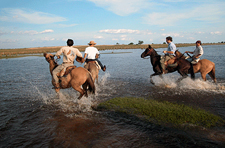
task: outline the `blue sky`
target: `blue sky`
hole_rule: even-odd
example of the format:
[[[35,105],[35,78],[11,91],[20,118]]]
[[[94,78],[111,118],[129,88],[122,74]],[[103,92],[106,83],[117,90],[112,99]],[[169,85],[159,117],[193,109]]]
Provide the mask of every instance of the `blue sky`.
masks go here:
[[[66,41],[69,37],[74,40],[76,45],[86,45],[90,40],[94,40],[99,45],[113,45],[117,43],[121,44],[138,43],[139,40],[144,41],[144,44],[159,43],[164,43],[167,36],[172,36],[174,43],[193,43],[197,40],[201,40],[203,43],[212,42],[218,42],[225,41],[225,0],[160,0],[5,0],[0,2],[0,49],[9,48],[25,48],[34,47],[57,46],[62,46],[66,45]]]

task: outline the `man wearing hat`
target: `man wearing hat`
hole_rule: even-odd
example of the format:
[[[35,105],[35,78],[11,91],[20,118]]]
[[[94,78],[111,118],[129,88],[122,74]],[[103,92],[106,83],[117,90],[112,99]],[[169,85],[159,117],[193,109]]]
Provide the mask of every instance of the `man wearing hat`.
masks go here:
[[[104,71],[106,70],[106,66],[104,65],[103,67],[102,63],[98,60],[99,54],[99,53],[98,49],[93,46],[97,44],[93,41],[91,41],[87,44],[90,46],[86,48],[84,54],[84,59],[87,57],[86,61],[84,61],[88,63],[90,61],[97,61],[99,65],[100,65],[102,70]]]
[[[193,64],[195,64],[200,60],[200,56],[204,55],[203,54],[203,49],[201,45],[201,41],[199,40],[197,41],[196,42],[196,48],[193,52],[187,51],[185,51],[185,53],[189,53],[193,54],[193,56],[186,59],[187,60]]]

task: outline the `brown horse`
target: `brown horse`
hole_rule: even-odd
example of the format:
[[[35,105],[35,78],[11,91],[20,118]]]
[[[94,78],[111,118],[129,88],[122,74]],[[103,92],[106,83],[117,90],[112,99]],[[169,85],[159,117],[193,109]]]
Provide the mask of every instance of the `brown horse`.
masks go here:
[[[188,76],[187,74],[190,73],[192,78],[194,79],[195,76],[193,72],[192,64],[191,64],[187,61],[185,59],[181,58],[177,59],[175,58],[170,61],[167,63],[174,66],[169,66],[167,67],[168,71],[168,73],[172,73],[173,72],[178,71],[178,72],[182,77],[177,81],[180,81]],[[145,58],[146,56],[150,56],[150,61],[153,67],[154,74],[150,75],[150,81],[153,85],[154,83],[151,77],[158,75],[162,78],[162,70],[160,61],[161,55],[160,55],[149,45],[147,49],[141,54],[141,58]],[[171,63],[175,62],[176,60],[176,63],[174,64]]]
[[[87,98],[88,94],[87,96],[87,87],[88,85],[88,90],[93,93],[95,93],[95,87],[94,82],[91,75],[89,71],[88,71],[84,68],[80,67],[76,67],[74,66],[65,72],[66,76],[64,74],[64,76],[59,78],[60,84],[60,88],[63,89],[69,88],[71,87],[80,92],[80,97],[79,95],[78,99],[81,99],[84,94],[85,94]],[[54,55],[50,54],[44,53],[44,58],[45,56],[47,63],[48,61],[50,68],[50,72],[52,76],[52,71],[59,65],[55,62],[54,57]],[[54,79],[52,77],[52,81],[53,87],[55,84]],[[58,88],[54,90],[57,92],[59,92],[60,89]],[[82,90],[81,86],[82,84],[83,88]]]
[[[206,81],[206,74],[207,74],[212,78],[215,83],[217,82],[215,75],[215,64],[212,62],[206,59],[201,59],[203,60],[198,60],[200,61],[196,64],[193,64],[193,69],[194,73],[196,73],[200,72],[202,77],[202,79]],[[176,58],[178,58],[179,60],[179,58],[183,59],[187,58],[183,55],[185,54],[180,53],[178,50],[174,53],[176,54]]]
[[[96,64],[95,61],[89,61],[88,63],[84,65],[85,70],[86,69],[91,73],[93,81],[95,82],[95,80],[96,80],[98,84],[98,79],[99,69]]]

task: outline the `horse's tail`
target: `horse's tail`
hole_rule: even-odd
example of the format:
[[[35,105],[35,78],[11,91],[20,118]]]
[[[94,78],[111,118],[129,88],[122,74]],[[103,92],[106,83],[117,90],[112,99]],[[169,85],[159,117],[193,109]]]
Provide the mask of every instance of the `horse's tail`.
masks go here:
[[[190,67],[189,71],[190,69],[191,78],[194,79],[195,79],[195,73],[194,72],[193,65],[194,64],[190,63]]]
[[[86,81],[88,86],[88,90],[92,93],[95,94],[95,88],[94,81],[93,80],[90,72],[88,72],[87,75],[87,80]]]

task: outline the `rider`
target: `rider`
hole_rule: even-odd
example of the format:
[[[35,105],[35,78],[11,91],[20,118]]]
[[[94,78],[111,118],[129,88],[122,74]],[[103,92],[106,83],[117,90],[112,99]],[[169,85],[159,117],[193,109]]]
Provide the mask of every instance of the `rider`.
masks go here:
[[[203,54],[203,49],[201,45],[201,41],[199,40],[197,41],[196,42],[196,48],[193,52],[187,51],[185,51],[185,53],[189,53],[193,54],[193,56],[186,59],[187,60],[193,64],[196,64],[200,59],[200,58]]]
[[[99,65],[100,65],[102,70],[104,71],[106,70],[106,66],[105,65],[103,66],[101,62],[98,60],[99,54],[99,53],[98,49],[93,46],[97,44],[93,41],[91,41],[87,44],[90,46],[86,48],[84,54],[85,52],[84,56],[84,60],[87,56],[87,58],[85,62],[89,63],[87,62],[91,61],[97,61]]]
[[[176,45],[172,42],[172,37],[168,36],[167,38],[166,36],[166,41],[168,45],[168,47],[167,51],[165,50],[162,52],[166,55],[161,56],[160,62],[161,64],[162,69],[162,73],[164,74],[168,72],[166,69],[165,62],[167,62],[169,59],[174,58],[176,49]]]
[[[54,85],[53,89],[57,89],[60,88],[59,81],[59,79],[57,75],[62,69],[65,69],[70,66],[74,66],[74,60],[76,57],[77,56],[82,58],[82,54],[80,52],[77,48],[72,47],[74,43],[72,39],[68,39],[67,42],[67,46],[63,47],[57,52],[55,56],[59,59],[60,59],[60,55],[63,54],[63,63],[55,68],[53,71],[53,76],[55,83],[55,87]]]

